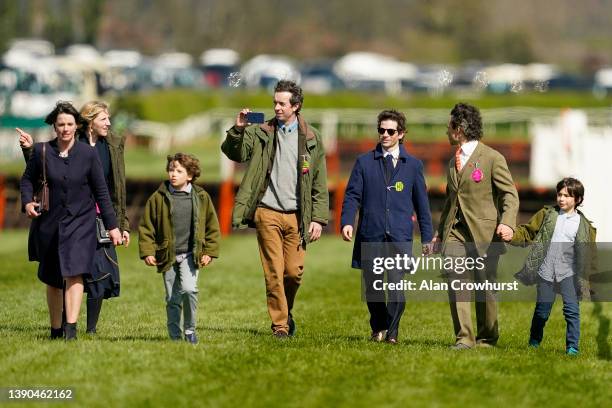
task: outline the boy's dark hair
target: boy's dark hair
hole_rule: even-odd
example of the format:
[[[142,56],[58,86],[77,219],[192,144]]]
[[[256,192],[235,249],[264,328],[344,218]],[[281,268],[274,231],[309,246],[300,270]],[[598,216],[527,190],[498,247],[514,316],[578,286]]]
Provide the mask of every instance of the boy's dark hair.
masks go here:
[[[55,123],[59,114],[65,114],[72,115],[74,118],[78,129],[86,122],[84,120],[78,111],[70,102],[64,101],[58,101],[54,109],[47,115],[45,119],[45,123],[53,126]]]
[[[168,155],[167,160],[166,171],[169,171],[172,163],[176,161],[183,167],[187,170],[188,175],[192,177],[192,184],[199,177],[201,173],[199,160],[195,156],[188,154],[179,152],[173,155]]]
[[[578,180],[574,178],[570,177],[566,177],[557,183],[556,192],[559,193],[563,188],[567,188],[568,195],[575,199],[575,206],[577,207],[581,205],[584,199],[584,187],[582,183]]]
[[[274,91],[275,93],[280,92],[290,92],[291,94],[290,102],[292,106],[299,104],[299,106],[295,113],[299,113],[303,104],[303,92],[301,88],[294,81],[286,80],[280,80],[276,85]]]
[[[482,119],[479,110],[475,106],[465,103],[459,103],[454,106],[451,112],[450,126],[453,129],[461,128],[468,141],[481,139],[483,134],[482,127]]]
[[[392,120],[397,122],[397,129],[399,133],[406,132],[406,119],[404,114],[394,109],[389,110],[384,110],[378,114],[377,121],[377,127],[380,127],[382,121],[388,120]],[[399,143],[403,143],[403,138],[399,140]]]

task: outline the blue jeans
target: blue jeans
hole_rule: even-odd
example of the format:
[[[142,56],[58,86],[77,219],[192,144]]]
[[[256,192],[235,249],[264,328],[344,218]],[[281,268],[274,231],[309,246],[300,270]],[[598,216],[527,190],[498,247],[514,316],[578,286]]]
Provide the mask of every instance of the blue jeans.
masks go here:
[[[579,304],[573,277],[568,277],[559,282],[550,282],[539,278],[537,286],[537,301],[532,321],[530,338],[538,342],[542,342],[544,327],[550,315],[553,304],[556,297],[555,286],[561,294],[563,301],[563,312],[566,322],[566,349],[572,347],[578,350],[579,339],[580,335],[580,319]]]

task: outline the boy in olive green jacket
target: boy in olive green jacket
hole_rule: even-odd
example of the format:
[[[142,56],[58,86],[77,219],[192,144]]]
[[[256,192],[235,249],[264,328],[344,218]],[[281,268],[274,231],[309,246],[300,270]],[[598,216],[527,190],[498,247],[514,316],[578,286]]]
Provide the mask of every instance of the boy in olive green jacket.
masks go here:
[[[219,224],[211,198],[206,191],[192,183],[200,175],[199,160],[191,155],[178,153],[167,158],[168,181],[161,184],[157,191],[148,199],[139,227],[139,242],[140,256],[148,266],[157,266],[158,272],[163,273],[166,295],[167,325],[170,338],[174,340],[180,340],[183,334],[180,325],[182,311],[185,340],[193,344],[197,344],[196,327],[198,266],[208,266],[219,254]]]
[[[567,324],[566,337],[566,354],[577,355],[579,351],[580,322],[579,299],[589,296],[589,276],[596,266],[594,245],[596,238],[596,231],[587,218],[577,208],[582,203],[584,195],[584,187],[581,182],[573,178],[565,178],[557,184],[557,207],[546,206],[535,214],[528,223],[517,227],[512,238],[509,242],[513,245],[521,245],[532,244],[523,269],[514,276],[526,285],[537,284],[537,301],[531,325],[529,346],[538,348],[542,340],[544,327],[550,315],[556,293],[560,293],[563,299],[563,312]]]

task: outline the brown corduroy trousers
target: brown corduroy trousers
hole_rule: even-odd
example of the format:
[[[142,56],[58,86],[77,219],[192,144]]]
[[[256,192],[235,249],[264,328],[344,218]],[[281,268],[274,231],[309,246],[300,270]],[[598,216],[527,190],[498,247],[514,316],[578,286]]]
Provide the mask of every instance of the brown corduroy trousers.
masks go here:
[[[265,278],[268,311],[272,322],[272,328],[274,332],[281,331],[287,333],[289,329],[288,318],[293,306],[297,291],[301,283],[304,267],[305,251],[300,242],[300,237],[297,213],[285,213],[266,208],[259,207],[256,211],[254,218],[261,260]]]

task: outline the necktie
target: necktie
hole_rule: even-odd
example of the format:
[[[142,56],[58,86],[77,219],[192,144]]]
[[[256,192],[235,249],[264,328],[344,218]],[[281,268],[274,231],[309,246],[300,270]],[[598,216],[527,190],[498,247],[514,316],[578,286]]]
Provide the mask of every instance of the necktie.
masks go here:
[[[461,158],[460,160],[461,152],[461,147],[458,147],[455,153],[455,167],[458,173],[461,169]]]
[[[391,154],[390,154],[385,157],[384,166],[385,164],[385,177],[387,181],[387,183],[389,183],[392,177],[394,168],[393,162],[393,158]]]

